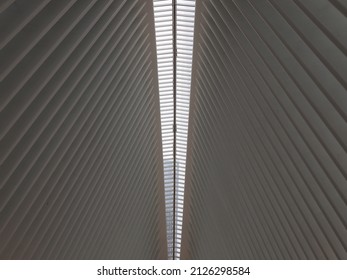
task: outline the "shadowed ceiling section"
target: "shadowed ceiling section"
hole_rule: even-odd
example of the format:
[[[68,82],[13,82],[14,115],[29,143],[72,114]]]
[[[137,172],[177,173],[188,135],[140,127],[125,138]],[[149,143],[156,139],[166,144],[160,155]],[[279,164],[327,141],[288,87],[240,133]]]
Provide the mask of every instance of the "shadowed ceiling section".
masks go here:
[[[304,1],[250,0],[197,1],[188,145],[182,245],[181,257],[196,259],[347,259],[347,237],[347,156],[346,152],[347,144],[347,57],[347,36],[346,3],[341,1],[308,0]]]
[[[69,0],[49,1],[6,1],[0,5],[0,93],[0,136],[0,259],[148,259],[167,258],[163,180],[163,168],[153,9],[152,1]]]

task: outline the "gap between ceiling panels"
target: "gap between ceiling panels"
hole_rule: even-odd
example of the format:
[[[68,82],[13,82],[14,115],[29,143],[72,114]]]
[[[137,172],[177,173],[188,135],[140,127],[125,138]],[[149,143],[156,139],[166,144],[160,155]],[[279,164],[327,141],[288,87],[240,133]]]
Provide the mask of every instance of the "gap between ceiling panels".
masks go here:
[[[164,169],[164,182],[168,249],[168,259],[180,259],[183,214],[184,192],[188,125],[191,77],[193,46],[195,7],[195,0],[153,0],[154,9],[155,27],[157,54],[160,108],[162,137]]]

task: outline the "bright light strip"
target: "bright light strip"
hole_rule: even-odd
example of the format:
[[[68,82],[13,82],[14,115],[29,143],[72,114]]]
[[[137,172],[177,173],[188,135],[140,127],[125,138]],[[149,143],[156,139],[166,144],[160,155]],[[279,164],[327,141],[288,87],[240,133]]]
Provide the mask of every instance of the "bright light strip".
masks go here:
[[[173,238],[175,238],[175,259],[180,259],[182,226],[185,176],[188,124],[192,59],[195,9],[195,0],[177,0],[176,3],[176,68],[176,86],[177,88],[176,95],[176,190],[175,221],[173,220],[174,168],[174,156],[173,152],[174,138],[173,128],[174,124],[173,75],[173,21],[172,0],[154,0],[154,11],[157,47],[158,71],[161,118],[163,150],[166,215],[167,224],[168,254],[169,259],[172,259],[173,253]],[[173,223],[175,222],[175,237],[173,235]]]
[[[183,212],[184,195],[186,160],[186,158],[189,111],[190,92],[193,46],[195,7],[195,0],[176,0],[177,28],[177,57],[176,64],[177,70],[176,85],[177,89],[176,96],[176,126],[177,130],[176,147],[176,232],[176,244],[175,253],[176,259],[180,259]]]
[[[157,53],[159,89],[162,136],[164,171],[165,204],[166,208],[167,238],[168,242],[168,255],[169,259],[172,259],[173,253],[173,214],[174,166],[173,167],[174,159],[173,149],[174,141],[174,135],[173,131],[174,119],[173,82],[173,37],[172,14],[172,0],[166,1],[154,0],[154,10],[155,26]]]

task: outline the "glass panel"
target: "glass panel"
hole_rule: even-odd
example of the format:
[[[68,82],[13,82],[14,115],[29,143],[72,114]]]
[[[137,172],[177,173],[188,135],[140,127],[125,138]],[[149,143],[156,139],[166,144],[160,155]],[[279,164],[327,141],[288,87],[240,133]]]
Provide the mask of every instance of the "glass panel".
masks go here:
[[[195,0],[176,0],[176,51],[177,55],[176,60],[176,107],[176,184],[176,200],[175,211],[173,208],[174,177],[173,130],[174,119],[173,108],[174,104],[173,99],[173,30],[172,21],[173,13],[172,9],[173,1],[154,0],[154,11],[157,47],[159,90],[160,99],[163,149],[164,171],[164,176],[167,225],[168,251],[169,258],[170,260],[175,252],[175,259],[179,259],[181,248],[181,240],[183,212],[183,202],[185,173],[189,109],[190,93],[193,39],[194,32]],[[175,239],[176,247],[173,253],[173,237]],[[176,229],[175,236],[173,236],[173,223]],[[173,222],[174,210],[177,215]]]

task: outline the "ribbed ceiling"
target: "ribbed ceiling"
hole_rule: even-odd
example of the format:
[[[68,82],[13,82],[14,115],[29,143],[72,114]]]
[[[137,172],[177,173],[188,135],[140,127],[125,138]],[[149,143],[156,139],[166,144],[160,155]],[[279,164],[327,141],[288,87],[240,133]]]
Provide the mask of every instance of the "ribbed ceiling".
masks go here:
[[[0,107],[0,148],[0,259],[150,259],[167,257],[165,226],[162,152],[161,145],[159,103],[154,27],[153,1],[68,0],[50,1],[2,1],[0,19]]]
[[[182,258],[203,259],[347,259],[347,153],[347,56],[347,4],[343,1],[310,0],[300,1],[252,0],[197,1],[189,131],[184,221],[182,243]]]
[[[347,4],[340,0],[218,0],[198,0],[194,28],[194,0],[177,0],[176,113],[176,127],[173,126],[173,67],[172,0],[153,1],[131,0],[37,0],[25,1],[5,0],[0,2],[0,259],[164,259],[175,254],[175,258],[194,259],[347,259]],[[157,31],[162,37],[156,49],[154,10],[163,11]],[[176,174],[176,206],[173,202],[174,170]],[[193,49],[192,85],[190,81],[190,61]],[[189,116],[187,161],[185,165],[188,122]],[[171,138],[176,128],[176,147]]]

